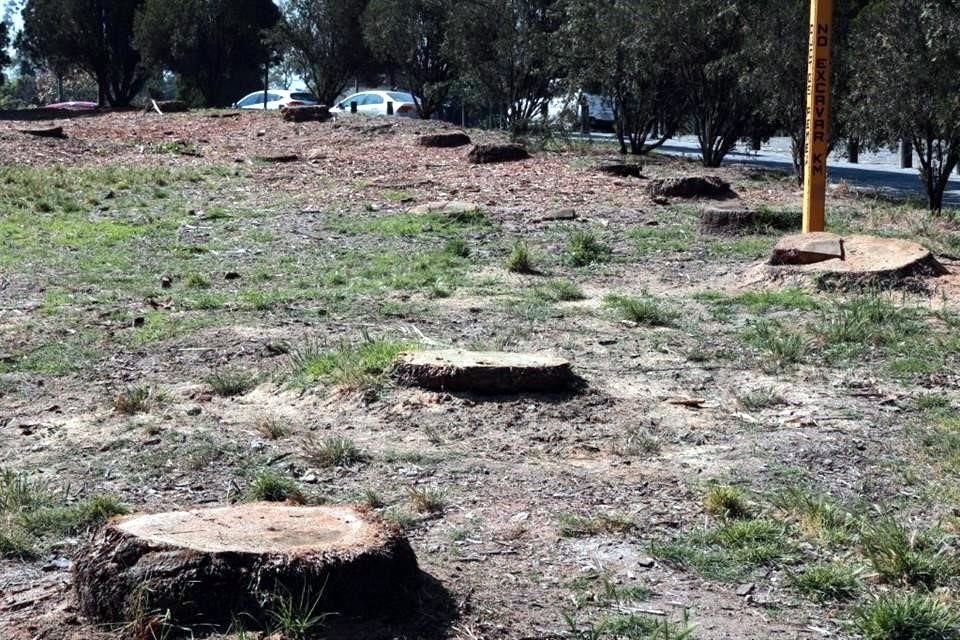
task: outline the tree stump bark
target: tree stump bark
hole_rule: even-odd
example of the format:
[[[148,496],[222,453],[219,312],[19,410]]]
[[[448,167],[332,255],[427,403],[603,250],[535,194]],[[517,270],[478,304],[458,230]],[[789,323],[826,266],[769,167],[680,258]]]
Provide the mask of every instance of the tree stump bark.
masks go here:
[[[27,129],[20,129],[19,131],[24,134],[36,137],[44,137],[51,138],[66,139],[67,136],[61,126],[54,126],[54,127]]]
[[[523,146],[516,144],[481,144],[473,147],[468,156],[469,161],[474,164],[479,164],[496,163],[525,160],[531,157]]]
[[[615,163],[603,164],[598,166],[597,170],[602,173],[616,177],[627,178],[627,177],[642,178],[642,166],[639,164]]]
[[[310,607],[316,604],[315,614],[335,613],[341,616],[377,616],[396,613],[406,608],[419,579],[416,556],[398,529],[350,506],[297,507],[274,503],[255,503],[235,506],[123,517],[106,524],[77,554],[75,561],[75,584],[80,610],[93,620],[106,623],[126,622],[144,613],[169,611],[170,623],[190,627],[228,624],[235,615],[247,620],[267,621],[278,597],[289,597]]]
[[[647,188],[650,196],[656,198],[660,197],[673,198],[698,198],[727,199],[736,197],[729,183],[716,176],[693,176],[661,179],[651,181]]]
[[[439,134],[422,135],[418,139],[418,146],[437,148],[452,148],[464,146],[471,144],[471,140],[469,136],[464,133],[443,133]]]
[[[560,358],[535,354],[488,352],[474,352],[459,350],[443,350],[410,353],[402,355],[394,365],[393,376],[403,384],[435,390],[470,392],[482,395],[516,394],[532,392],[561,393],[576,388],[582,381],[574,374],[570,362]]]
[[[303,105],[299,106],[285,107],[280,110],[283,121],[296,122],[315,121],[320,122],[324,122],[330,119],[331,115],[328,107],[320,105]]]
[[[756,225],[756,216],[752,210],[744,209],[731,209],[709,208],[700,212],[700,233],[719,235],[733,235],[754,229]]]

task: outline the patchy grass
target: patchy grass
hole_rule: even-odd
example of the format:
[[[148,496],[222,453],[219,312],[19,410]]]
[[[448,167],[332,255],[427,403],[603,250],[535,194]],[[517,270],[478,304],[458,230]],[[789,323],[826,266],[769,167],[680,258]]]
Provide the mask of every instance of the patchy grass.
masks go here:
[[[423,214],[403,213],[370,218],[359,216],[338,220],[329,225],[330,229],[347,233],[377,235],[379,236],[416,238],[425,235],[434,235],[443,237],[460,236],[466,233],[475,233],[489,230],[493,225],[480,209],[448,214],[437,212]]]
[[[250,372],[238,370],[222,370],[206,376],[206,382],[215,394],[224,397],[233,397],[243,395],[254,388],[258,381],[258,376]]]
[[[305,500],[304,495],[297,482],[291,478],[268,469],[264,469],[257,473],[245,497],[250,501],[282,502],[287,501],[297,504],[303,504]]]
[[[864,640],[955,640],[958,636],[957,628],[960,623],[960,615],[954,606],[939,600],[932,596],[919,593],[905,593],[903,594],[884,594],[858,607],[854,613],[854,626]]]
[[[348,467],[365,461],[368,456],[349,438],[342,436],[331,436],[320,439],[310,436],[304,442],[302,447],[304,457],[312,463],[322,467]]]
[[[603,514],[587,517],[563,513],[560,517],[559,530],[561,537],[587,537],[601,535],[622,535],[633,531],[636,527],[635,522],[628,517],[617,514]]]
[[[863,552],[881,579],[890,584],[925,588],[930,590],[946,584],[957,575],[960,568],[952,555],[950,538],[932,531],[910,530],[891,520],[886,520],[863,528],[860,539]]]
[[[509,272],[523,274],[531,274],[536,272],[534,265],[534,260],[526,243],[522,240],[518,240],[514,244],[510,254],[506,260],[505,267]]]
[[[445,493],[439,489],[427,487],[413,487],[408,490],[408,499],[415,510],[420,513],[435,514],[443,513],[447,503]]]
[[[799,573],[787,572],[787,580],[791,587],[805,596],[820,602],[837,601],[851,601],[857,598],[864,589],[864,585],[859,572],[847,565],[838,563],[811,566]]]
[[[805,335],[787,327],[779,322],[763,319],[753,321],[741,335],[743,340],[767,358],[771,358],[774,364],[795,364],[803,361],[809,349],[809,342]]]
[[[576,267],[582,267],[601,262],[605,262],[610,258],[611,252],[610,247],[603,243],[593,233],[581,231],[575,231],[569,237],[567,243],[567,258],[570,264]]]
[[[801,487],[788,487],[773,497],[773,502],[786,518],[795,523],[800,532],[807,538],[828,545],[849,545],[858,531],[858,522],[852,514],[836,502],[831,496]]]
[[[656,542],[651,545],[651,550],[654,555],[679,566],[692,568],[707,577],[723,580],[736,580],[746,577],[758,568],[784,564],[794,551],[784,525],[769,519],[760,519],[731,521],[711,529],[697,529],[667,542]]]
[[[387,375],[397,357],[401,354],[415,349],[416,345],[412,343],[381,338],[375,339],[365,335],[363,341],[358,344],[343,342],[332,348],[310,345],[295,351],[291,354],[292,366],[292,379],[295,385],[305,387],[321,383],[354,391],[358,391],[380,387],[385,383]]]
[[[533,289],[533,294],[534,298],[546,302],[567,302],[585,300],[586,296],[576,284],[568,280],[551,280]]]
[[[673,327],[679,316],[678,312],[668,307],[661,301],[649,296],[641,298],[619,295],[609,295],[604,298],[603,302],[606,307],[616,312],[623,319],[641,325],[656,327]]]
[[[738,488],[727,485],[713,485],[707,491],[704,497],[704,506],[708,514],[716,517],[732,519],[745,519],[751,517],[752,509],[744,492]]]
[[[767,386],[763,386],[749,390],[743,391],[737,394],[737,400],[745,409],[752,410],[758,410],[780,406],[786,404],[786,400],[775,388]]]
[[[266,440],[277,440],[287,437],[290,433],[290,427],[287,421],[277,417],[262,416],[256,420],[256,429]]]

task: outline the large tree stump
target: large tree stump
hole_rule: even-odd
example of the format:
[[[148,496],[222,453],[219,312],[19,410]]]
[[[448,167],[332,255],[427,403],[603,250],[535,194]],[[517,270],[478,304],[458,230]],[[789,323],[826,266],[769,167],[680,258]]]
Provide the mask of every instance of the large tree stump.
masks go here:
[[[616,177],[625,178],[629,177],[638,178],[642,178],[642,165],[635,163],[609,163],[597,165],[597,170],[602,173]]]
[[[778,244],[765,268],[768,275],[778,278],[789,275],[814,275],[821,286],[842,288],[863,286],[916,287],[923,289],[922,278],[944,275],[948,272],[924,246],[908,240],[860,235],[842,237],[829,233],[812,233],[785,237]]]
[[[650,196],[656,198],[699,198],[722,199],[733,198],[737,196],[732,190],[729,183],[716,176],[691,176],[652,180],[647,188]]]
[[[535,354],[488,352],[474,352],[459,350],[443,350],[408,353],[400,356],[394,366],[393,376],[403,384],[435,390],[470,392],[482,395],[501,394],[517,394],[529,392],[559,393],[568,391],[578,386],[581,380],[573,373],[570,362],[560,358]]]
[[[471,144],[471,140],[469,136],[464,133],[458,132],[456,133],[446,133],[423,135],[419,137],[417,142],[419,146],[438,148],[452,148],[464,146]]]
[[[235,506],[124,517],[109,522],[77,554],[75,561],[75,583],[80,610],[94,621],[109,623],[128,621],[138,614],[169,611],[172,623],[187,626],[228,624],[233,616],[244,615],[244,619],[266,621],[278,597],[287,596],[316,606],[315,614],[336,612],[339,616],[375,616],[398,612],[405,608],[419,576],[415,554],[397,528],[348,506],[297,507],[274,503],[255,503]]]
[[[44,137],[51,138],[66,139],[67,137],[62,126],[54,126],[52,127],[42,128],[20,129],[19,131],[24,134],[30,135],[36,137]]]
[[[525,160],[531,157],[523,146],[516,144],[478,144],[473,147],[468,156],[469,161],[474,164],[500,163],[505,162]]]

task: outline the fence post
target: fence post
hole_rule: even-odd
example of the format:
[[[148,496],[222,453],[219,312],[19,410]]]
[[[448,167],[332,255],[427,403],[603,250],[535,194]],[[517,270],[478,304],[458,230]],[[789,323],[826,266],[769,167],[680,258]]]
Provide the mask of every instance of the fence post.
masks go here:
[[[350,106],[350,112],[355,115],[358,111],[358,103],[355,101],[351,101]]]
[[[394,115],[394,103],[391,101],[387,101],[386,106],[386,112],[388,116],[390,116]]]

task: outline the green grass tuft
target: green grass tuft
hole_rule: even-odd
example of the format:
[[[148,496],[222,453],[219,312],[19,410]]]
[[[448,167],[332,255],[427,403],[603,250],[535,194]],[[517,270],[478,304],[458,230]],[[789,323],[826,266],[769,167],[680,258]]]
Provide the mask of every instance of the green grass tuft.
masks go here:
[[[212,389],[215,394],[225,397],[232,397],[246,394],[249,391],[257,384],[257,376],[246,371],[234,370],[224,370],[208,375],[205,381]]]
[[[835,563],[812,566],[800,573],[787,573],[788,583],[797,591],[808,597],[821,602],[834,601],[849,601],[855,599],[862,591],[864,586],[858,572],[846,565]]]
[[[581,267],[596,263],[608,261],[611,254],[611,249],[600,241],[591,232],[576,231],[569,236],[567,246],[567,256],[570,263],[576,267]]]
[[[907,593],[903,594],[885,594],[857,608],[854,613],[854,625],[864,640],[956,640],[959,636],[960,615],[954,607],[931,596],[918,593]]]
[[[633,520],[625,516],[617,514],[601,514],[589,517],[580,516],[569,514],[561,514],[559,532],[562,537],[586,537],[602,535],[625,534],[635,530],[636,525]]]
[[[387,374],[396,359],[400,354],[417,348],[413,343],[381,339],[374,339],[366,336],[360,344],[341,343],[332,349],[309,345],[292,353],[292,367],[293,379],[298,386],[310,386],[320,382],[354,391],[359,391],[379,387],[385,382]]]
[[[297,482],[293,479],[266,468],[257,473],[245,497],[250,501],[282,502],[287,500],[299,504],[305,503],[304,495]]]
[[[861,533],[861,543],[864,553],[880,577],[887,583],[932,589],[944,585],[958,574],[958,565],[950,553],[950,542],[947,538],[928,531],[909,530],[890,519],[865,528]]]
[[[367,455],[359,449],[351,439],[341,436],[331,436],[319,440],[311,436],[303,443],[303,453],[305,458],[312,463],[322,467],[347,467],[367,460]]]
[[[704,498],[704,505],[707,512],[713,516],[732,519],[745,519],[751,516],[752,510],[746,496],[742,490],[728,485],[713,485],[708,490]]]
[[[619,295],[607,295],[603,301],[605,306],[615,311],[619,316],[628,321],[647,326],[658,327],[669,327],[674,325],[680,314],[674,310],[666,307],[657,299],[650,297],[639,298]]]
[[[506,268],[509,272],[523,274],[531,274],[536,272],[533,263],[533,258],[526,242],[519,240],[514,244],[510,254],[507,259],[505,264]]]

